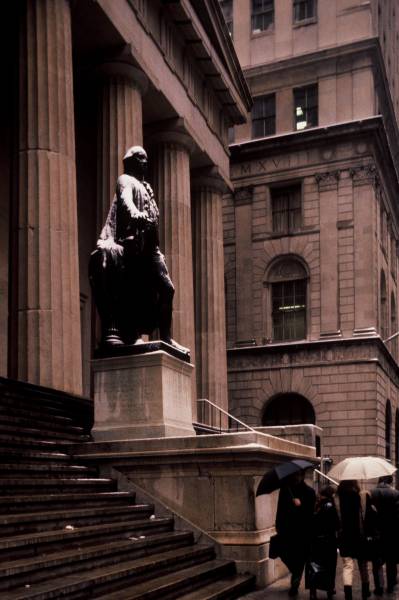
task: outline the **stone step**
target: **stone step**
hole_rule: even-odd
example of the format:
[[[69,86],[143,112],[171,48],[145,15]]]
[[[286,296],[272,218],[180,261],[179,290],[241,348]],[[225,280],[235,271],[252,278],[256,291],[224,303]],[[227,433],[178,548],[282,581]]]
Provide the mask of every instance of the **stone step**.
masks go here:
[[[0,442],[0,455],[4,461],[4,459],[13,459],[18,461],[18,465],[21,462],[40,462],[44,461],[71,462],[71,458],[69,454],[56,451],[56,449],[52,452],[43,452],[33,448],[25,447],[20,449],[16,447],[7,447]]]
[[[131,506],[103,507],[80,509],[82,508],[69,509],[62,511],[53,511],[30,513],[18,513],[7,515],[0,515],[0,537],[14,534],[54,530],[62,529],[68,526],[79,527],[105,523],[128,521],[135,519],[140,519],[149,518],[153,513],[154,507],[148,504],[144,505],[135,504]]]
[[[161,575],[176,571],[178,569],[205,562],[213,558],[214,551],[211,546],[196,545],[191,547],[185,547],[143,557],[134,560],[121,562],[117,564],[96,568],[86,572],[64,576],[56,579],[39,583],[28,588],[24,587],[2,593],[2,600],[47,600],[51,598],[81,598],[96,597],[119,588],[125,589],[130,586],[145,580],[157,580]]]
[[[3,561],[6,555],[8,560],[12,558],[19,558],[51,552],[63,548],[78,548],[95,543],[101,543],[104,539],[108,541],[125,539],[131,536],[135,537],[157,533],[173,531],[173,518],[166,517],[158,518],[153,519],[133,520],[120,523],[109,523],[98,525],[81,527],[70,530],[65,529],[22,534],[0,538],[0,556]]]
[[[172,573],[158,577],[154,580],[146,581],[137,584],[129,589],[124,589],[98,596],[96,600],[145,600],[175,598],[182,598],[186,591],[195,589],[201,586],[205,586],[210,582],[212,587],[215,583],[215,580],[220,577],[226,578],[235,574],[235,564],[231,561],[213,559],[194,566],[188,567]]]
[[[76,420],[78,416],[77,410],[72,410],[67,401],[64,399],[60,401],[55,399],[55,398],[51,400],[38,397],[32,398],[28,398],[22,395],[11,394],[13,395],[0,394],[0,405],[12,414],[19,410],[23,410],[37,414],[44,414],[57,416],[64,416]]]
[[[16,389],[8,391],[3,388],[0,391],[0,403],[3,405],[8,405],[12,407],[21,407],[25,406],[29,409],[38,410],[45,412],[58,411],[73,418],[80,418],[84,412],[85,419],[92,409],[92,405],[90,401],[79,398],[77,403],[74,397],[52,390],[50,394],[42,393],[36,390],[34,393],[27,393],[27,389],[16,390]],[[6,385],[10,382],[7,380]],[[26,385],[22,384],[23,388]]]
[[[3,403],[1,398],[0,400],[0,420],[5,414],[9,417],[19,417],[23,419],[28,419],[31,421],[47,423],[57,423],[61,425],[71,425],[75,424],[75,420],[70,416],[59,411],[60,410],[51,411],[34,405],[8,404]]]
[[[148,536],[121,540],[104,542],[78,549],[64,550],[33,558],[2,562],[0,569],[0,590],[4,590],[19,587],[27,583],[35,583],[39,581],[47,581],[52,578],[84,571],[105,565],[109,565],[146,556],[152,553],[158,553],[192,545],[194,536],[189,532],[176,532],[172,531]]]
[[[23,437],[25,440],[31,438],[42,440],[56,440],[59,442],[70,442],[68,441],[82,442],[90,440],[90,436],[76,433],[72,433],[65,431],[44,431],[41,429],[37,429],[33,427],[19,427],[0,423],[0,438],[3,442],[3,435],[8,435],[14,437]]]
[[[51,451],[53,450],[57,452],[63,451],[65,447],[70,447],[70,441],[62,443],[58,440],[50,440],[28,439],[19,435],[18,432],[11,432],[6,434],[2,433],[0,437],[0,443],[2,448],[18,449],[31,450],[40,450]]]
[[[135,500],[135,492],[115,492],[98,492],[95,494],[91,493],[51,494],[34,494],[27,496],[0,496],[0,513],[7,511],[14,513],[20,512],[37,511],[41,511],[56,508],[72,508],[78,504],[80,508],[102,506],[111,506],[118,505],[123,506],[127,504],[134,504]]]
[[[179,600],[231,600],[235,598],[241,598],[242,594],[248,593],[254,589],[256,578],[252,575],[236,575],[238,574],[225,577],[219,579],[188,593],[183,595],[179,595]]]
[[[61,464],[53,461],[42,464],[38,463],[10,463],[0,464],[0,480],[5,477],[13,476],[30,477],[43,477],[43,474],[49,474],[50,477],[91,477],[91,476],[95,477],[98,473],[96,468],[83,465],[69,464]]]
[[[6,477],[0,478],[0,495],[21,494],[28,494],[37,493],[39,489],[41,493],[51,492],[54,493],[57,491],[64,492],[77,492],[85,489],[90,490],[94,493],[98,491],[109,492],[116,490],[116,482],[108,478],[65,478],[61,477],[55,478],[46,478],[43,474],[43,479],[39,478],[18,478]]]
[[[60,423],[53,419],[48,419],[48,420],[37,418],[33,419],[18,415],[7,415],[0,413],[0,425],[6,425],[15,429],[26,428],[30,428],[34,421],[35,428],[39,428],[47,433],[51,432],[66,433],[74,435],[82,435],[87,434],[87,431],[81,427],[74,425],[72,420],[68,423]]]

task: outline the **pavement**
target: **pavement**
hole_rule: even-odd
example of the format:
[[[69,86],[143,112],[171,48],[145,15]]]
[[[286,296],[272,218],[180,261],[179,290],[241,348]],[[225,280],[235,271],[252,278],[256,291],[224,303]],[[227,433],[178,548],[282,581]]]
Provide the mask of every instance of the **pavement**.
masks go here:
[[[286,576],[262,590],[255,591],[240,597],[238,600],[293,600],[288,595],[288,590],[290,586],[290,577]],[[342,571],[339,556],[338,559],[336,582],[336,594],[334,597],[335,600],[344,600],[343,586],[342,581]],[[370,600],[399,600],[399,584],[395,587],[395,592],[390,594],[385,593],[382,597],[373,595],[375,594],[371,593]],[[361,586],[358,572],[355,570],[353,586],[353,600],[361,600]],[[303,579],[296,600],[309,600],[309,590],[305,590]],[[326,600],[326,592],[318,590],[317,595],[318,600]],[[370,565],[370,589],[374,590],[373,580]]]

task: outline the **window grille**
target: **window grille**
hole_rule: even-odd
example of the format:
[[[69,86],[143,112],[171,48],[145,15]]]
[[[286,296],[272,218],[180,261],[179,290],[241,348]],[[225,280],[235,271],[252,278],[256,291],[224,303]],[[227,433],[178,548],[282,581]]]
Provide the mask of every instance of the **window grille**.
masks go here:
[[[275,93],[263,96],[255,97],[252,110],[252,138],[259,138],[275,134],[275,124],[276,120],[275,109]]]
[[[279,188],[271,190],[272,218],[272,224],[273,232],[278,233],[289,233],[299,229],[302,224],[302,213],[301,190],[301,186],[297,185],[284,188]]]
[[[294,21],[297,22],[303,21],[312,18],[316,17],[316,0],[294,0]]]
[[[318,125],[318,88],[317,84],[294,89],[294,108],[295,112],[294,114],[295,130],[301,130],[316,126]]]
[[[251,17],[252,27],[252,33],[259,33],[263,31],[267,30],[273,26],[274,22],[274,0],[252,0],[252,13]]]

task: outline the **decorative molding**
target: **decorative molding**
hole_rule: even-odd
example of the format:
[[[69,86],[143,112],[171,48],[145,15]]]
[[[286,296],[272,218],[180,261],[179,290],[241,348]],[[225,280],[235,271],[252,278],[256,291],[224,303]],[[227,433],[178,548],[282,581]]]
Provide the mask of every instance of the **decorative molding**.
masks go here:
[[[319,191],[326,191],[332,189],[337,189],[339,180],[341,175],[341,170],[334,170],[336,171],[331,171],[323,173],[316,173],[314,176],[319,188]]]
[[[354,187],[355,186],[372,184],[374,188],[375,187],[379,186],[379,177],[376,168],[374,164],[370,164],[366,165],[363,165],[351,168],[349,171],[350,177],[352,178]]]
[[[238,206],[242,205],[251,204],[253,199],[253,194],[254,186],[251,185],[249,186],[239,188],[234,191],[234,203]]]

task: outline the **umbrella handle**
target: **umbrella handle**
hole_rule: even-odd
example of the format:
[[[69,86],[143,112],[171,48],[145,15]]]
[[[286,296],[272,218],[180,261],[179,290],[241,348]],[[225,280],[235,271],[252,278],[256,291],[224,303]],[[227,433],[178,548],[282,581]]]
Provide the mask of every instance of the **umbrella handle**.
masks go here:
[[[314,472],[318,473],[318,474],[332,482],[333,484],[338,486],[339,484],[339,483],[327,475],[323,473],[317,469],[314,469]]]

